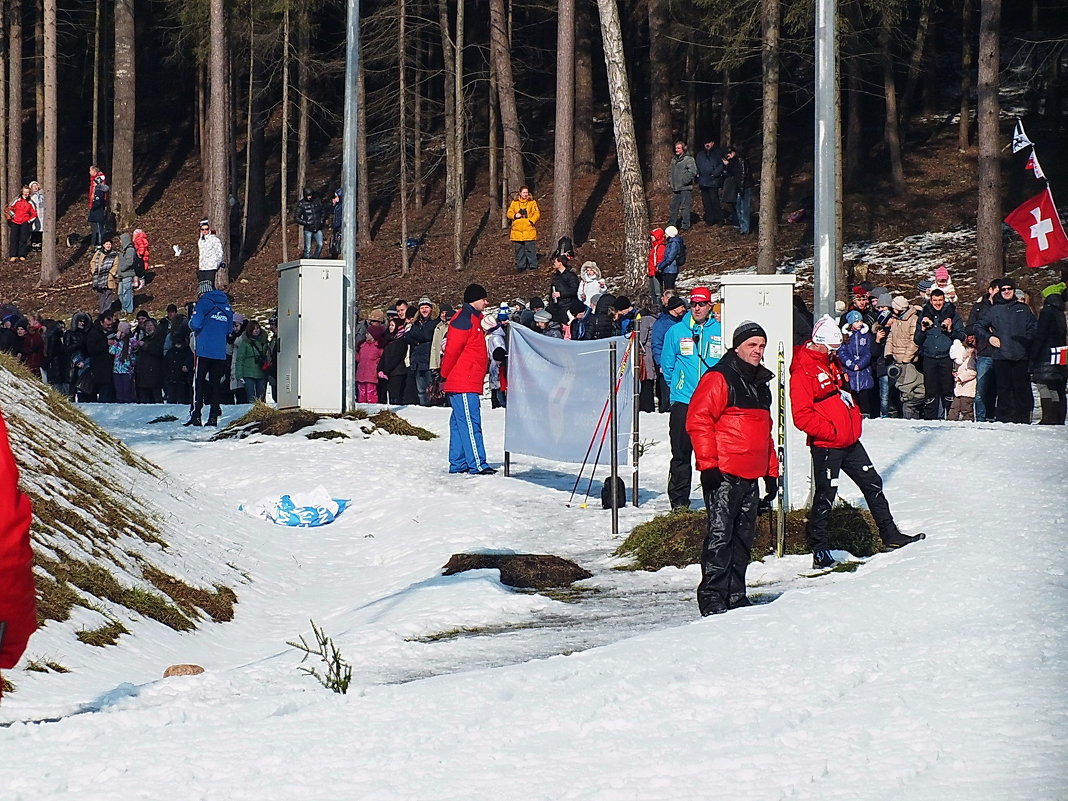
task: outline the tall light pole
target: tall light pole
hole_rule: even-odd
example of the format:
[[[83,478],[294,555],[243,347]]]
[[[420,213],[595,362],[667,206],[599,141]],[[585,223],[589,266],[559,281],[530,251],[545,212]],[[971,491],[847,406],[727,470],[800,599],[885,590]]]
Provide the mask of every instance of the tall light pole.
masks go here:
[[[357,183],[356,179],[358,107],[356,91],[359,59],[359,0],[347,0],[346,53],[343,145],[342,254],[345,265],[344,270],[343,332],[344,340],[343,390],[342,409],[352,412],[356,407],[355,357],[356,352],[355,331],[358,308],[357,263]]]
[[[836,0],[817,0],[815,30],[816,89],[815,102],[814,271],[814,288],[813,311],[815,317],[825,314],[833,314],[836,294],[836,265],[839,246],[835,224],[837,176],[836,149],[839,145],[836,137],[838,108],[837,99]]]

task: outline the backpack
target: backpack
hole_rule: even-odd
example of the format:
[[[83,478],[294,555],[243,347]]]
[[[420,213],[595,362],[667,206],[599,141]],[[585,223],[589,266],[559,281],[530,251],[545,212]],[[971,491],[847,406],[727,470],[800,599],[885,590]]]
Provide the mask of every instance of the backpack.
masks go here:
[[[677,240],[679,244],[675,262],[676,266],[680,267],[686,265],[687,253],[685,241],[680,235]]]
[[[611,477],[606,477],[601,490],[602,509],[612,509],[612,488]],[[616,485],[616,508],[622,508],[626,506],[626,487],[622,478],[617,475],[615,479]]]

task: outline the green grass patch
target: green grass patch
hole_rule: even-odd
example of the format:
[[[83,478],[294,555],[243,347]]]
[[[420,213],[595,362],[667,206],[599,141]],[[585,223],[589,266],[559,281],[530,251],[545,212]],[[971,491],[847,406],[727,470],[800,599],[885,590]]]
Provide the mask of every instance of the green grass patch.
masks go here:
[[[350,439],[349,435],[339,431],[331,430],[324,431],[318,431],[312,432],[306,435],[307,439],[312,440],[316,440],[320,439],[324,440],[345,439]]]
[[[37,595],[37,619],[40,626],[50,619],[59,622],[63,622],[69,619],[74,606],[87,606],[88,602],[64,581],[37,574],[35,580]]]
[[[11,694],[16,692],[16,685],[6,678],[0,676],[0,691],[3,694]]]
[[[375,430],[381,429],[391,434],[406,436],[413,436],[422,441],[436,439],[438,435],[426,429],[412,424],[389,409],[383,410],[368,418],[375,426]]]
[[[620,569],[657,570],[669,566],[681,567],[699,563],[707,526],[707,517],[704,510],[667,513],[637,526],[616,550],[614,555],[631,558],[633,563]],[[873,518],[868,511],[839,500],[832,510],[829,523],[829,542],[832,549],[845,550],[859,557],[868,557],[881,550],[881,544]],[[805,535],[808,509],[796,509],[787,514],[785,550],[786,554],[801,554],[810,552]],[[750,558],[755,562],[774,551],[774,529],[770,527],[767,514],[757,519],[757,532]]]
[[[44,661],[30,660],[24,669],[29,672],[48,673],[48,672],[63,673],[71,673],[70,669],[53,660],[46,660]]]
[[[129,632],[120,621],[112,621],[95,629],[84,629],[77,632],[76,636],[78,640],[86,644],[101,647],[115,644],[120,636]]]
[[[415,437],[423,441],[437,438],[436,434],[426,429],[414,425],[390,410],[384,410],[369,416],[366,411],[359,409],[341,414],[326,414],[300,409],[278,410],[257,400],[247,413],[213,436],[211,440],[240,439],[256,434],[279,436],[293,433],[316,424],[321,420],[367,420],[375,425],[362,430],[368,435],[380,429],[392,434]],[[335,439],[348,437],[342,432],[324,431],[307,434],[308,439]]]
[[[181,580],[167,574],[155,566],[147,564],[142,566],[142,575],[150,583],[173,600],[178,606],[188,614],[195,615],[198,608],[216,622],[227,622],[233,619],[237,597],[233,590],[221,585],[215,585],[212,590],[194,587]]]
[[[177,631],[188,631],[196,628],[195,623],[183,614],[177,607],[172,605],[162,596],[139,588],[126,588],[122,596],[122,605],[144,616],[155,620]]]

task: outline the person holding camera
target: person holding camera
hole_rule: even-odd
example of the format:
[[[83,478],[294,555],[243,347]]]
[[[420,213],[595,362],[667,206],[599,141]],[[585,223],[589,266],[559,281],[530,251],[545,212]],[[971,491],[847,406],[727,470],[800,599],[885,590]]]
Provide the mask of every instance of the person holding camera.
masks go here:
[[[514,244],[516,271],[537,270],[537,257],[536,244],[537,232],[536,225],[540,218],[540,209],[527,186],[522,186],[517,196],[510,204],[507,211],[507,217],[510,221],[510,239]]]
[[[943,291],[937,288],[932,290],[930,299],[921,310],[914,332],[914,338],[922,358],[922,369],[924,377],[924,420],[945,419],[952,404],[954,393],[953,363],[950,357],[950,351],[954,341],[962,341],[965,337],[963,322],[953,303],[947,303]]]

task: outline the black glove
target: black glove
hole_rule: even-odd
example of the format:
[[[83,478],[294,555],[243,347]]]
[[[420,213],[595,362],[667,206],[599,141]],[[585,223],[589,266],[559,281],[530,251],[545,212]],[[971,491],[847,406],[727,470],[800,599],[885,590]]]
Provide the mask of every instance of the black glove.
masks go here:
[[[764,476],[765,495],[759,500],[758,510],[758,514],[766,513],[770,511],[775,498],[778,492],[780,478],[771,476]]]
[[[430,372],[431,380],[435,382],[440,383],[442,379],[440,371],[441,370],[433,369]]]
[[[719,468],[713,468],[701,471],[701,481],[702,487],[706,493],[714,492],[718,487],[722,481],[722,474]]]

